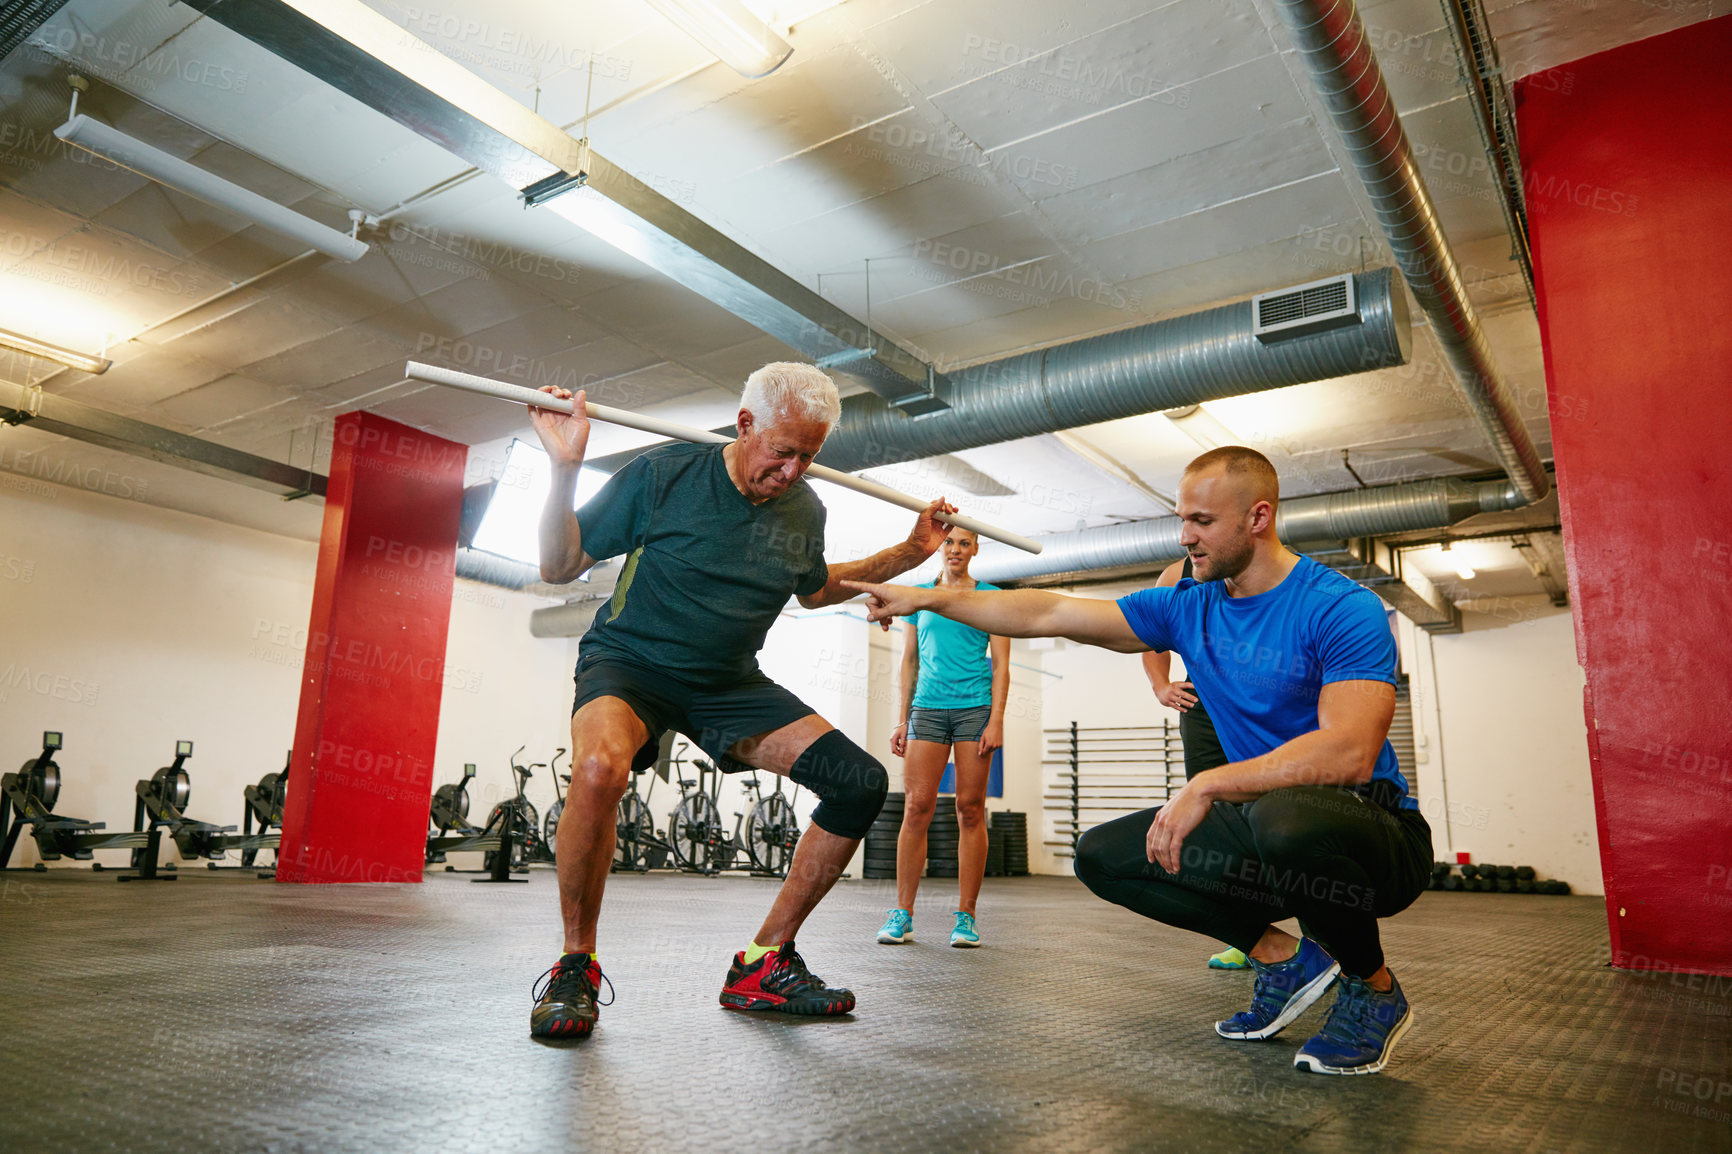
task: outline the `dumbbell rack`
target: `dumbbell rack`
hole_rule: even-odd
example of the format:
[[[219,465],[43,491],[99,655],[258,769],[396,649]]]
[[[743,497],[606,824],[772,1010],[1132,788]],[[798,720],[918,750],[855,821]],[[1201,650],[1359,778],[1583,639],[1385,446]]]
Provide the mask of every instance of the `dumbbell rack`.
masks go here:
[[[1108,820],[1165,803],[1185,782],[1183,741],[1177,724],[1169,721],[1154,725],[1118,727],[1083,727],[1072,721],[1067,727],[1045,729],[1043,809],[1047,817],[1048,835],[1043,842],[1058,856],[1074,856],[1077,840],[1090,828]]]

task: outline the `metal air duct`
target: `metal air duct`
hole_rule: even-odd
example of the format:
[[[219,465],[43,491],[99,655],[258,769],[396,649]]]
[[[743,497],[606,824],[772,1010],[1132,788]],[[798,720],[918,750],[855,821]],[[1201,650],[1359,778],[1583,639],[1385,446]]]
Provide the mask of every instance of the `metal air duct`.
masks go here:
[[[1528,503],[1548,494],[1551,481],[1510,395],[1462,281],[1461,275],[1365,32],[1364,26],[1353,0],[1274,0],[1312,77],[1319,98],[1341,136],[1387,240],[1456,377],[1458,390],[1494,448],[1498,461]]]
[[[1519,508],[1527,503],[1508,481],[1468,482],[1453,478],[1436,479],[1309,496],[1280,502],[1276,527],[1281,540],[1301,549],[1306,544],[1375,536],[1421,529],[1443,528],[1480,513]],[[1023,555],[993,547],[986,547],[971,569],[979,579],[997,584],[1108,570],[1145,569],[1181,558],[1179,517],[1165,517],[1038,538],[1044,549],[1039,555]]]
[[[1253,303],[1249,300],[955,371],[942,394],[952,408],[915,419],[905,416],[875,396],[861,393],[844,401],[842,420],[816,460],[848,472],[1233,396],[1402,365],[1411,352],[1411,329],[1405,296],[1389,268],[1352,277],[1359,321],[1321,332],[1265,343],[1254,334]]]

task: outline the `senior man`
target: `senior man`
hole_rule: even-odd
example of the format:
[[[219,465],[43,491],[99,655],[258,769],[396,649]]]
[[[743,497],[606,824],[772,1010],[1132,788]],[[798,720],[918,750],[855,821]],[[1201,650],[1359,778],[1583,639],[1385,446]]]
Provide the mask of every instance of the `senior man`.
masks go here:
[[[586,1037],[597,1022],[597,927],[615,847],[617,806],[634,770],[653,764],[662,732],[672,729],[691,737],[725,772],[758,767],[807,786],[820,800],[765,922],[730,967],[719,999],[726,1008],[814,1015],[850,1014],[856,997],[813,976],[794,947],[796,932],[836,880],[883,804],[888,776],[880,763],[758,668],[756,654],[791,594],[807,609],[838,603],[853,596],[843,579],[881,580],[914,568],[937,550],[946,528],[934,518],[957,510],[939,498],[923,510],[906,540],[862,560],[829,566],[824,559],[825,507],[802,477],[840,415],[839,394],[829,377],[811,365],[773,362],[748,377],[737,414],[737,439],[724,445],[676,443],[647,451],[622,469],[575,514],[574,494],[590,431],[580,391],[572,415],[532,409],[533,422],[552,463],[553,483],[540,525],[540,574],[551,583],[570,582],[607,557],[626,556],[616,587],[580,644],[571,727],[573,776],[555,842],[565,950],[536,991],[530,1033],[557,1039]]]

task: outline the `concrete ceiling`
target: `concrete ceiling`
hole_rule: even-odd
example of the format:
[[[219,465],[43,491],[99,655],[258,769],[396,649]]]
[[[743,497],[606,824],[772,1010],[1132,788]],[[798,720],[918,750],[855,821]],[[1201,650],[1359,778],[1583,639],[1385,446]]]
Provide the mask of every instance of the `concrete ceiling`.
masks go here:
[[[1061,5],[983,0],[855,0],[787,6],[795,55],[768,79],[744,81],[638,0],[447,0],[438,10],[374,0],[375,9],[577,135],[589,100],[589,137],[614,162],[854,314],[871,323],[942,366],[958,366],[1186,312],[1388,259],[1267,0],[1092,0]],[[402,381],[408,357],[528,383],[586,384],[599,400],[707,426],[729,422],[742,377],[786,347],[546,210],[524,210],[509,187],[188,9],[151,0],[72,0],[0,67],[0,325],[84,349],[107,348],[116,366],[101,377],[6,361],[0,369],[89,403],[292,463],[324,467],[333,417],[364,408],[474,446],[472,480],[498,473],[511,436],[529,434],[516,407]],[[1539,337],[1435,0],[1385,0],[1362,10],[1476,303],[1543,456],[1550,445]],[[1210,404],[1217,428],[1270,454],[1292,495],[1351,487],[1341,450],[1368,481],[1486,470],[1491,459],[1424,331],[1410,366]],[[918,469],[932,486],[992,494],[979,514],[1029,534],[1152,516],[1200,440],[1153,415],[963,453]],[[354,264],[300,256],[296,243],[59,144],[72,69],[94,80],[81,110],[337,228],[352,207],[382,219]],[[1519,76],[1726,11],[1732,0],[1666,5],[1531,0],[1487,4],[1506,67]],[[276,532],[315,537],[320,510],[130,461],[154,501]],[[23,429],[0,432],[12,459],[114,466],[114,455]],[[599,455],[643,440],[611,428],[591,441]]]

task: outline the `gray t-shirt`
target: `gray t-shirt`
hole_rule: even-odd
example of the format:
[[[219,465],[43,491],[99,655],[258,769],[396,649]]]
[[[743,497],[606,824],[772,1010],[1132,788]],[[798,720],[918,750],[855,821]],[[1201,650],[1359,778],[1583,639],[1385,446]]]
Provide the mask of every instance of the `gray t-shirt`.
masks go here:
[[[804,479],[775,499],[754,506],[736,487],[723,461],[723,446],[680,443],[649,450],[620,470],[577,513],[584,553],[596,561],[627,554],[613,597],[598,611],[580,646],[580,659],[615,657],[654,669],[696,686],[734,683],[754,671],[765,636],[791,595],[809,595],[825,587],[829,573],[823,557],[826,508]]]

